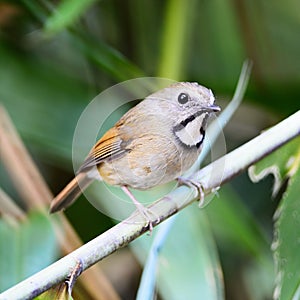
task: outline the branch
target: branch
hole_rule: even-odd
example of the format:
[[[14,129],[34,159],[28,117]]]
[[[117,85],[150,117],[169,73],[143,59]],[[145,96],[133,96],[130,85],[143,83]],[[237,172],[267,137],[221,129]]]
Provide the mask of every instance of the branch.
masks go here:
[[[134,213],[128,218],[63,258],[41,271],[11,288],[0,295],[0,299],[30,299],[38,295],[49,288],[66,279],[70,272],[80,262],[84,271],[85,270],[118,249],[127,245],[132,241],[147,231],[145,227],[145,221],[138,213]],[[239,174],[247,168],[270,153],[300,134],[300,110],[294,114],[237,149],[212,163],[191,176],[191,179],[200,181],[205,193],[209,193]],[[159,216],[161,222],[193,202],[197,196],[192,188],[185,186],[180,186],[163,198],[149,206],[154,216]]]

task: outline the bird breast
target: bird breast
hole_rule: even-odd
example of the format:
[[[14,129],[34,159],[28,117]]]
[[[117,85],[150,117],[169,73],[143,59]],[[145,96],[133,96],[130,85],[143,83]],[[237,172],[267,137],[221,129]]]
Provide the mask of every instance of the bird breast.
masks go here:
[[[125,185],[137,189],[143,190],[172,181],[178,177],[188,169],[196,161],[200,149],[194,148],[187,149],[175,140],[172,131],[169,135],[158,133],[159,134],[150,133],[133,140],[128,147],[127,154],[110,161],[104,161],[97,167],[100,175],[104,181],[111,185]]]

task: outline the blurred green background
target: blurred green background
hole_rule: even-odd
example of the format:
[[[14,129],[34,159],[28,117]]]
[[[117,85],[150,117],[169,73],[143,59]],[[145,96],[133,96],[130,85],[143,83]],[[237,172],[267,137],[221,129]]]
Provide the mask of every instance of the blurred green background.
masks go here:
[[[24,0],[20,1],[0,1],[0,100],[8,112],[52,191],[55,195],[73,177],[72,162],[72,139],[77,121],[86,105],[99,93],[109,87],[124,80],[145,76],[158,76],[183,81],[196,81],[212,89],[220,105],[224,107],[233,94],[243,61],[248,58],[253,61],[253,69],[245,100],[225,130],[228,152],[299,109],[300,89],[300,2],[293,0],[280,1],[244,0],[172,0],[166,1],[150,0],[94,0],[36,1]],[[255,258],[263,259],[269,266],[273,256],[269,249],[272,238],[272,217],[280,198],[271,200],[271,191],[273,179],[269,177],[254,187],[246,173],[231,181],[220,195],[221,203],[217,198],[206,208],[213,231],[225,278],[225,292],[228,299],[271,299],[274,274],[265,267],[262,272]],[[113,221],[100,213],[82,199],[65,212],[84,241],[89,240],[113,225]],[[0,171],[1,187],[22,206],[24,205],[1,163]],[[128,280],[135,283],[118,287],[118,279],[114,283],[124,299],[133,299],[138,277]],[[136,262],[134,276],[140,272]]]

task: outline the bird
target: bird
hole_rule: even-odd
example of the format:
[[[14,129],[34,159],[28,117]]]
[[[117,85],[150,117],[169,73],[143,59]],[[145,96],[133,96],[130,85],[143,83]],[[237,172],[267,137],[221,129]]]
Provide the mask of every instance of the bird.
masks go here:
[[[128,111],[101,137],[91,150],[78,170],[74,179],[50,202],[50,214],[65,209],[75,201],[83,191],[96,179],[101,180],[113,186],[120,186],[133,202],[142,215],[149,220],[149,214],[141,203],[133,195],[129,189],[145,190],[177,179],[193,165],[200,153],[202,148],[209,116],[220,111],[220,107],[215,104],[215,98],[211,90],[195,82],[176,82],[151,94]]]

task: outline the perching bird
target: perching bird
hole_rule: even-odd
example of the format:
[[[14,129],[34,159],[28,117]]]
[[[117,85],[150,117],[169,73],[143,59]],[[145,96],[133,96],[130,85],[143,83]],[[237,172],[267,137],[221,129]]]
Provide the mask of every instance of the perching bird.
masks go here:
[[[85,188],[95,179],[100,179],[111,185],[121,186],[142,213],[141,205],[130,192],[128,188],[146,190],[152,187],[169,182],[177,178],[190,168],[196,160],[201,151],[206,129],[208,117],[212,113],[220,111],[219,107],[214,104],[215,100],[212,91],[194,82],[178,82],[156,92],[150,95],[122,116],[120,120],[99,139],[77,172],[75,178],[52,200],[50,212],[55,212],[65,208],[72,204]]]

